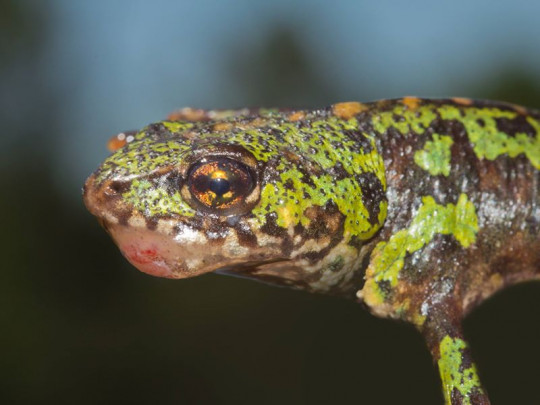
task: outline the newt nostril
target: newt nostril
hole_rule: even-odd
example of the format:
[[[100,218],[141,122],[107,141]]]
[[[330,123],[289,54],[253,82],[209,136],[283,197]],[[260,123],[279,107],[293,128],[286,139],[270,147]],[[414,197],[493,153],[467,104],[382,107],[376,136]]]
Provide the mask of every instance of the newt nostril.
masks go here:
[[[128,184],[125,182],[116,181],[112,181],[105,187],[104,191],[106,195],[111,196],[117,195],[126,192],[128,188]]]

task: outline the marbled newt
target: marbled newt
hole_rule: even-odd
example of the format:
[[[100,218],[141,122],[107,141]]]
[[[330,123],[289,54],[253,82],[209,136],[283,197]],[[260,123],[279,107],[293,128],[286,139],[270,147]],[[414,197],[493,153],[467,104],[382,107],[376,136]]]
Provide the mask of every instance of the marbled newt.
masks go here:
[[[211,111],[184,109],[139,131],[121,133],[108,144],[115,152],[86,180],[84,202],[117,243],[124,256],[141,271],[160,277],[183,278],[215,271],[316,292],[334,294],[365,302],[375,315],[410,321],[422,332],[440,372],[446,404],[489,404],[489,399],[480,382],[461,330],[461,320],[470,310],[497,291],[517,282],[540,278],[540,112],[508,104],[460,99],[430,100],[409,97],[370,103],[348,102],[317,110],[248,109]]]

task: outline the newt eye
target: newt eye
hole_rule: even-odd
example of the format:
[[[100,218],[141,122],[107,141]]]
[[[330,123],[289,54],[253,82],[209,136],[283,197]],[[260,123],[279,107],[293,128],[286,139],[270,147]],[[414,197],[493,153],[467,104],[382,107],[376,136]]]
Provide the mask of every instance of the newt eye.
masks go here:
[[[253,176],[250,170],[243,164],[226,158],[216,160],[197,164],[192,167],[188,176],[188,185],[191,195],[200,203],[205,207],[217,210],[221,212],[234,208],[241,204],[254,188],[254,183]]]

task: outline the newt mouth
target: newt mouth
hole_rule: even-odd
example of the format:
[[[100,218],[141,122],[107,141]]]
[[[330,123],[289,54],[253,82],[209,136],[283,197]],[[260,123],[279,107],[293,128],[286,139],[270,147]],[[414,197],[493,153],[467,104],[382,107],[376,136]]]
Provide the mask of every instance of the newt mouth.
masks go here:
[[[156,228],[150,228],[145,217],[123,201],[117,190],[105,183],[97,185],[95,175],[91,175],[84,186],[83,195],[85,205],[107,231],[118,246],[123,256],[135,267],[142,272],[153,276],[177,279],[192,277],[213,271],[222,272],[248,277],[252,273],[256,273],[255,269],[287,259],[271,259],[267,254],[256,248],[241,255],[235,247],[237,241],[233,231],[222,232],[219,240],[209,238],[203,230],[196,230],[180,219],[160,219]],[[228,250],[223,247],[227,244],[227,237],[231,237],[231,242]],[[181,228],[178,221],[183,222]]]
[[[122,197],[124,182],[108,181],[99,182],[94,173],[87,180],[83,190],[84,203],[90,211],[107,231],[119,248],[123,256],[136,268],[143,273],[157,277],[176,279],[188,278],[211,272],[258,280],[274,284],[300,287],[304,285],[305,272],[303,268],[307,263],[305,259],[294,260],[284,255],[282,239],[264,234],[260,237],[254,237],[247,241],[243,238],[247,223],[239,224],[226,219],[204,215],[192,217],[151,215],[144,211],[140,211]]]

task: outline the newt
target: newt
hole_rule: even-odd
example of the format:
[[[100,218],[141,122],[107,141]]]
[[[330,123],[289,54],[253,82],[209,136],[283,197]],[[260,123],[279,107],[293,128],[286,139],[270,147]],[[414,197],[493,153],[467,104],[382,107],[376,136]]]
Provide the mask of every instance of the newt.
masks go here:
[[[139,270],[158,277],[183,278],[213,272],[235,275],[312,292],[337,295],[365,303],[374,315],[411,322],[424,336],[440,375],[446,404],[490,404],[460,326],[464,316],[496,292],[516,283],[540,278],[540,112],[515,105],[458,98],[435,100],[408,97],[368,103],[348,102],[314,110],[257,109],[211,110],[183,109],[140,130],[120,134],[108,143],[113,152],[88,179],[84,187],[84,202],[115,241],[124,256]]]

